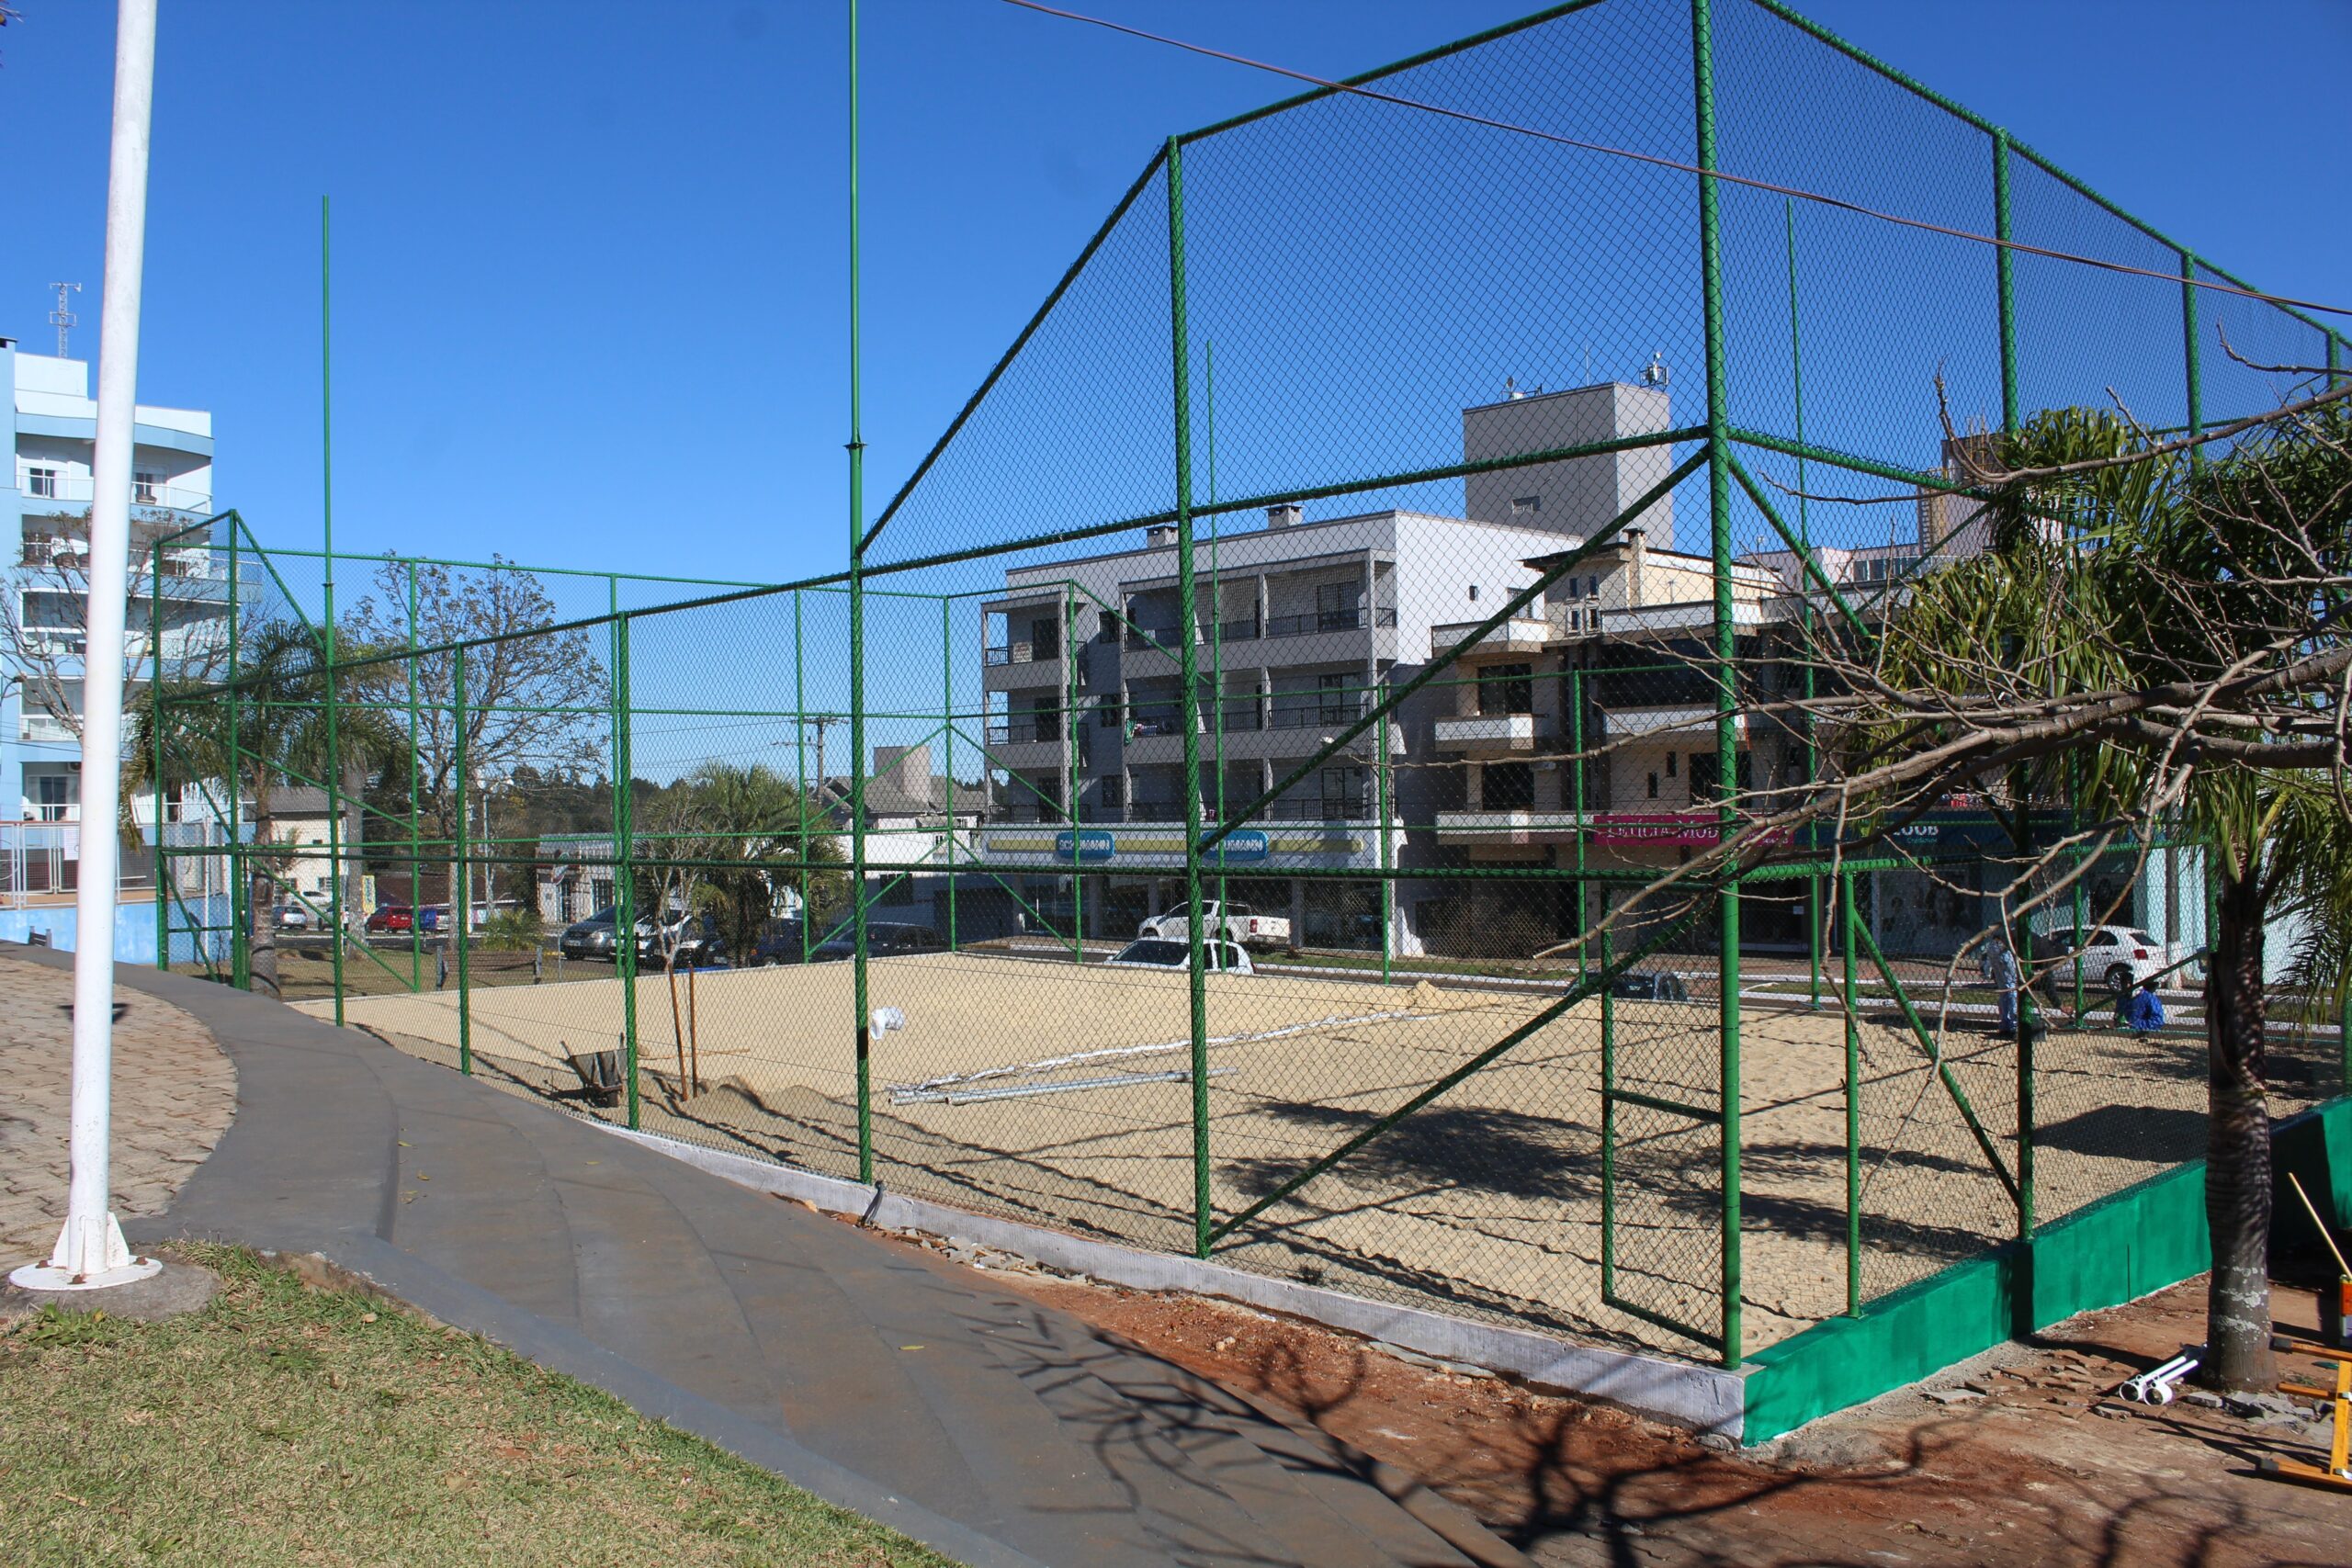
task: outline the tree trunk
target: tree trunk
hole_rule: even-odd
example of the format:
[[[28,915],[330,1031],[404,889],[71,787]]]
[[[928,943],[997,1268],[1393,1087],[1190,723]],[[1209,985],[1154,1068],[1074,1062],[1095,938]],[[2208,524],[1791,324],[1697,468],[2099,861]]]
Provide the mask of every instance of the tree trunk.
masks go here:
[[[250,991],[272,999],[281,999],[275,936],[276,884],[266,870],[255,870],[247,878],[248,951],[247,963]]]
[[[2209,1057],[2209,1116],[2205,1201],[2213,1262],[2208,1293],[2208,1348],[2200,1377],[2212,1389],[2240,1393],[2273,1392],[2278,1379],[2272,1349],[2267,1260],[2272,1199],[2271,1135],[2265,1085],[2264,919],[2257,863],[2221,885],[2214,947],[2205,994]]]

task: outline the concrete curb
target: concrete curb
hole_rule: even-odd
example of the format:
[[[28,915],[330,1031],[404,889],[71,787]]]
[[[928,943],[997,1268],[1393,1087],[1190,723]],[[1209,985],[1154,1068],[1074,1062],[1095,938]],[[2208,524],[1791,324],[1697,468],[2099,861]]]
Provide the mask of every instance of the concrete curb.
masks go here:
[[[865,1185],[595,1122],[601,1129],[744,1187],[801,1201],[822,1212],[861,1218],[884,1228],[907,1229],[994,1247],[1063,1270],[1136,1289],[1181,1291],[1225,1298],[1294,1315],[1426,1354],[1513,1374],[1535,1385],[1607,1400],[1645,1416],[1738,1439],[1743,1428],[1747,1374],[1563,1341],[1545,1335],[1443,1315],[1175,1255],[1141,1251],[967,1211]]]

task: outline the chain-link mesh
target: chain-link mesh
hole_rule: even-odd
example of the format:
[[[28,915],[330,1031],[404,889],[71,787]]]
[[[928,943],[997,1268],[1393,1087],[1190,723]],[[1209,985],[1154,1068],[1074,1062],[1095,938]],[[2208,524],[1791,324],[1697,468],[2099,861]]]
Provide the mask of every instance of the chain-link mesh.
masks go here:
[[[1692,866],[1832,767],[1806,707],[1836,676],[1824,647],[1866,648],[1914,582],[1990,543],[1962,462],[1974,438],[2055,408],[2109,408],[2166,433],[2271,409],[2330,359],[2323,330],[2265,302],[2180,285],[2222,280],[2016,143],[1771,5],[1612,0],[1555,12],[1367,80],[1162,146],[1037,315],[869,526],[854,579],[763,588],[405,561],[339,561],[331,777],[322,561],[220,541],[173,547],[223,609],[150,704],[160,778],[194,807],[164,838],[172,961],[276,989],[412,1051],[628,1125],[1007,1217],[1435,1309],[1732,1361],[2200,1152],[2206,851],[2079,841],[2066,801],[1913,801],[1899,824],[1809,825],[1736,887]],[[2270,1068],[2282,1107],[2342,1090],[2343,1032],[2320,998],[2278,994]]]

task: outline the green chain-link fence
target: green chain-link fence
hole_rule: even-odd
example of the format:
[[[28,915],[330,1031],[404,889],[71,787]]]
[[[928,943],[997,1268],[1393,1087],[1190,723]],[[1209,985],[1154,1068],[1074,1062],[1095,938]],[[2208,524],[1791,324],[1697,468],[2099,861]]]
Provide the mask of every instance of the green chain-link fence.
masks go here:
[[[170,953],[471,1072],[643,1129],[1043,1224],[1414,1303],[1728,1362],[2197,1154],[2203,1142],[2200,987],[2207,877],[2194,843],[2084,839],[2064,799],[1924,802],[1891,838],[1809,825],[1774,865],[1727,884],[1687,868],[1826,764],[1809,717],[1826,627],[1866,643],[1909,581],[1985,546],[1957,445],[2051,408],[2120,403],[2149,428],[2197,429],[2272,407],[2342,344],[2120,212],[2004,132],[1761,0],[1578,3],[1164,144],[944,435],[867,522],[843,575],[759,587],[385,560],[321,658],[316,557],[256,548],[234,521],[156,554],[159,573],[200,557],[223,623],[156,661],[150,782],[196,801],[164,845]],[[2319,998],[2280,997],[2279,1099],[2311,1104],[2345,1088],[2341,1022]],[[2145,981],[2165,1019],[2121,1016]]]

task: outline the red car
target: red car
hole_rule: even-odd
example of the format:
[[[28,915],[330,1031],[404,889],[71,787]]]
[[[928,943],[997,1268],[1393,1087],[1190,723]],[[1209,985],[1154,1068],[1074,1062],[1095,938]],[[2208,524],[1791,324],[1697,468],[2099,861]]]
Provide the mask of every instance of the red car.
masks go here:
[[[370,933],[409,932],[413,930],[413,913],[411,907],[401,905],[383,905],[368,916],[364,929]]]

